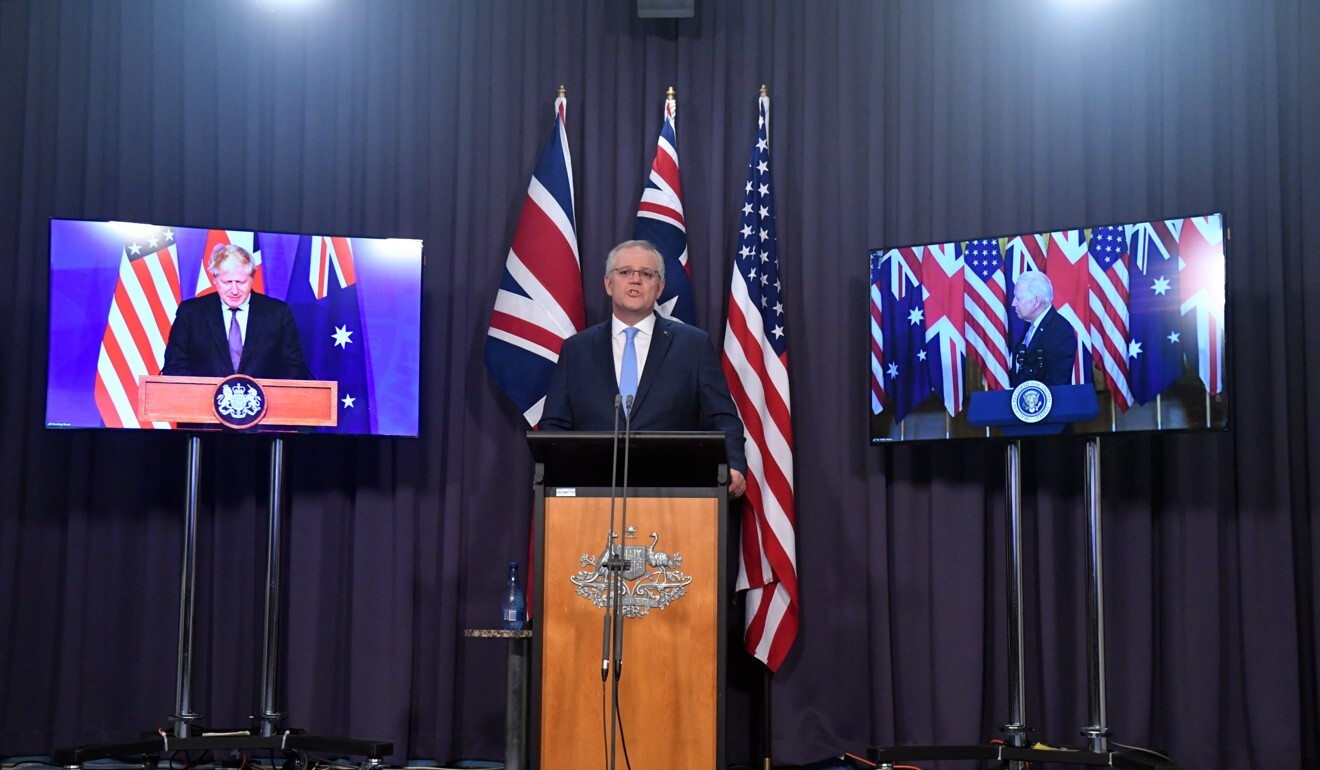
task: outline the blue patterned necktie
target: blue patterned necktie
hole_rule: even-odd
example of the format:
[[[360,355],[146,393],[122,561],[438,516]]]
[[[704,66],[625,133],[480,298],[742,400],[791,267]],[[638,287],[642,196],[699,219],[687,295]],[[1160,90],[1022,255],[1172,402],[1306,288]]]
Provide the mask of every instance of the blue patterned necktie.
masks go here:
[[[638,362],[635,344],[635,338],[639,330],[635,327],[629,327],[625,329],[626,336],[619,380],[621,394],[626,409],[629,397],[635,397],[638,386]]]
[[[231,322],[229,326],[228,337],[228,343],[229,351],[234,372],[238,372],[243,346],[242,335],[239,321],[237,315],[239,308],[230,308],[231,314]]]

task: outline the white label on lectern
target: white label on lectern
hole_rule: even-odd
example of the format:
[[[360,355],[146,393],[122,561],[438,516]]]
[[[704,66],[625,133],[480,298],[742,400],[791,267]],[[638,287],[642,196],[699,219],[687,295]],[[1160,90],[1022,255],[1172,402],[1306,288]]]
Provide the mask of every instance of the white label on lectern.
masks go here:
[[[555,497],[576,497],[576,488],[555,488]]]

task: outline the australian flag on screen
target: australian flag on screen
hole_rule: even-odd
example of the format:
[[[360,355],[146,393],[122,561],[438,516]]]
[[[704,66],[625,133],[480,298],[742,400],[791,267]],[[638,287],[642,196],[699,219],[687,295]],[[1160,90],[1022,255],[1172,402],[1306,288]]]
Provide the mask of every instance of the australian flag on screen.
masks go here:
[[[349,238],[302,235],[298,241],[287,298],[298,326],[307,365],[315,379],[338,381],[338,426],[323,431],[343,433],[371,433],[373,424],[367,370],[366,342],[360,309],[354,261]]]
[[[1182,340],[1181,293],[1176,222],[1154,221],[1134,225],[1130,230],[1129,245],[1131,255],[1129,375],[1133,399],[1143,405],[1151,401],[1181,377],[1184,367],[1184,345]]]
[[[884,353],[883,372],[885,391],[893,403],[895,423],[900,422],[932,393],[925,343],[925,334],[923,290],[912,267],[916,261],[908,262],[899,249],[883,252],[872,252],[872,280],[880,284],[882,303],[881,312]]]

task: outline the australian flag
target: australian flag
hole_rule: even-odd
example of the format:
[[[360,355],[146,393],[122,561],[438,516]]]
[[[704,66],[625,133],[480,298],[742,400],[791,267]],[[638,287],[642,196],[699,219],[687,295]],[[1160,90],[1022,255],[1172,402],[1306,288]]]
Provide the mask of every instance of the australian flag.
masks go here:
[[[895,423],[899,422],[932,393],[926,350],[923,291],[919,278],[920,263],[914,249],[895,249],[884,252],[872,252],[872,281],[880,283],[882,303],[881,313],[884,344],[884,378],[885,392],[893,404]]]
[[[633,238],[650,242],[656,246],[665,260],[665,288],[657,303],[657,309],[662,315],[689,324],[695,324],[695,302],[692,284],[682,196],[676,128],[676,101],[671,94],[666,100],[664,117],[651,170],[640,200],[635,222]]]
[[[1184,367],[1184,344],[1182,340],[1181,295],[1178,244],[1179,220],[1138,223],[1130,228],[1129,247],[1131,256],[1129,374],[1132,396],[1136,402],[1143,405],[1151,401],[1181,377]]]
[[[375,395],[369,391],[368,364],[366,352],[366,332],[363,326],[353,257],[349,238],[323,236],[301,236],[298,241],[287,297],[299,329],[306,363],[315,379],[338,381],[338,423],[336,427],[321,429],[328,432],[349,433],[371,433],[373,428],[371,407]]]

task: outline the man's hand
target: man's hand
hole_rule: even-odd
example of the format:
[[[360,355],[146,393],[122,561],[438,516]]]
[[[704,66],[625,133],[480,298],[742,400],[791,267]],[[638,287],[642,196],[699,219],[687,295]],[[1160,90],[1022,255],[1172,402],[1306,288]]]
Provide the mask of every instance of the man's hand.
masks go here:
[[[746,487],[746,481],[744,475],[740,472],[734,469],[730,469],[730,480],[728,486],[728,490],[731,497],[735,499],[740,497],[744,494]]]

